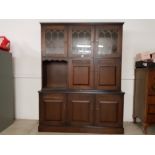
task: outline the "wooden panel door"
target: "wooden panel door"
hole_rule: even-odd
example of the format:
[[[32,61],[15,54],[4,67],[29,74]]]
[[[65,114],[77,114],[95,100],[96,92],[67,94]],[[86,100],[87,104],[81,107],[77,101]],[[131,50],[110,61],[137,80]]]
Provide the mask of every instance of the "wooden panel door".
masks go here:
[[[96,116],[95,120],[95,124],[98,126],[118,126],[122,125],[123,119],[122,121],[123,115],[123,96],[117,95],[96,95],[96,99],[95,112],[96,113],[95,116]]]
[[[79,57],[83,58],[88,57],[92,57],[93,55],[93,47],[94,35],[94,31],[93,26],[89,25],[75,25],[77,26],[73,25],[75,26],[70,26],[69,29],[69,56],[72,57]]]
[[[95,28],[95,45],[96,43],[95,50],[95,55],[97,58],[106,57],[121,57],[122,45],[122,24],[120,25],[114,25],[107,24],[103,25],[97,26]]]
[[[84,89],[88,89],[93,88],[93,67],[94,69],[93,65],[92,60],[70,60],[69,69],[69,87],[71,88]]]
[[[67,107],[68,113],[67,111],[68,115],[68,121],[70,125],[76,125],[80,126],[87,125],[92,125],[93,123],[93,119],[94,111],[93,113],[94,105],[94,99],[93,95],[83,94],[70,94],[68,97],[68,103]]]
[[[121,60],[119,59],[99,59],[95,61],[95,85],[97,89],[112,90],[120,90],[121,86]]]
[[[43,59],[49,59],[50,56],[55,57],[66,57],[67,55],[67,28],[63,25],[50,25],[46,24],[48,25],[42,25],[42,51]]]
[[[66,114],[65,110],[66,108],[66,96],[62,94],[40,94],[40,119],[41,123],[49,125],[59,125],[57,126],[63,125],[65,124]]]

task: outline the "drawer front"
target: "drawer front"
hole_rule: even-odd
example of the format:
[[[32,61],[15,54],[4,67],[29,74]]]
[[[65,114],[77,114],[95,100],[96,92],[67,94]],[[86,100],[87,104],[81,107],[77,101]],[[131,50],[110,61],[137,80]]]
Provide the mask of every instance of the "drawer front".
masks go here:
[[[155,114],[151,115],[150,113],[147,118],[148,123],[155,123]]]
[[[51,93],[44,93],[46,94],[42,94],[42,96],[44,100],[49,99],[55,99],[53,100],[60,99],[64,99],[65,98],[65,94]]]
[[[147,103],[150,104],[154,104],[155,106],[155,96],[148,96],[147,102],[148,101]]]
[[[153,114],[155,114],[155,105],[150,105],[152,104],[148,105],[148,113]]]
[[[155,95],[155,69],[150,69],[149,71],[148,84],[148,94],[151,95]]]

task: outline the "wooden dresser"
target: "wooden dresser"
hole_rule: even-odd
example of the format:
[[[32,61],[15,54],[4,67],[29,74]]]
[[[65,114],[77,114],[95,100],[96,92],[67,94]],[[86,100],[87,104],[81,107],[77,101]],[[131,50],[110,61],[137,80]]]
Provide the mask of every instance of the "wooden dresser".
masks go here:
[[[123,112],[124,94],[121,90],[121,73],[122,51],[122,31],[123,23],[41,23],[42,65],[42,88],[39,92],[39,131],[66,132],[82,132],[97,133],[120,134],[124,132],[123,123]]]
[[[143,125],[143,130],[146,135],[147,131],[147,127],[150,125],[155,123],[155,68],[138,68],[136,69],[135,70],[135,83],[134,98],[134,102],[133,119],[135,124],[136,122],[136,118],[139,118],[141,121]]]

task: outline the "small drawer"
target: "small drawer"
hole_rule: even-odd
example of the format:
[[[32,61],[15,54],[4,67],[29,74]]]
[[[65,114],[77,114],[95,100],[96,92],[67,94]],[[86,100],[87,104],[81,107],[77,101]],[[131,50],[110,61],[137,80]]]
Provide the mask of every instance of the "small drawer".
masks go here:
[[[149,73],[148,82],[148,94],[151,95],[155,95],[155,69],[149,69]]]
[[[55,100],[64,99],[65,97],[65,95],[64,94],[50,93],[44,93],[46,94],[42,94],[43,99],[50,99]]]
[[[147,118],[148,123],[155,123],[155,113],[154,115],[150,114],[149,114]]]
[[[148,101],[147,103],[150,104],[154,104],[155,106],[155,96],[148,96],[147,102]]]
[[[153,113],[155,114],[155,105],[150,105],[152,104],[148,105],[148,113],[154,114]]]

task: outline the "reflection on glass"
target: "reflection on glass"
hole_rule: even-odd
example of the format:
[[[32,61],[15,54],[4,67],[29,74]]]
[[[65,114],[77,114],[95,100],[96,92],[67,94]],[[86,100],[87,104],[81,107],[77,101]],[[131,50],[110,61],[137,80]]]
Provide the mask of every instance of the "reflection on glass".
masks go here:
[[[46,50],[46,54],[63,54],[64,52],[64,31],[62,30],[50,30],[46,32],[45,35]]]
[[[85,55],[92,53],[91,52],[91,31],[89,30],[82,30],[84,31],[80,30],[81,31],[76,30],[72,32],[72,54],[76,54],[77,56],[77,54],[82,55],[80,54]]]
[[[116,53],[117,51],[117,40],[118,36],[117,32],[115,32],[111,30],[112,31],[103,30],[99,30],[98,39],[98,54],[101,55]]]

